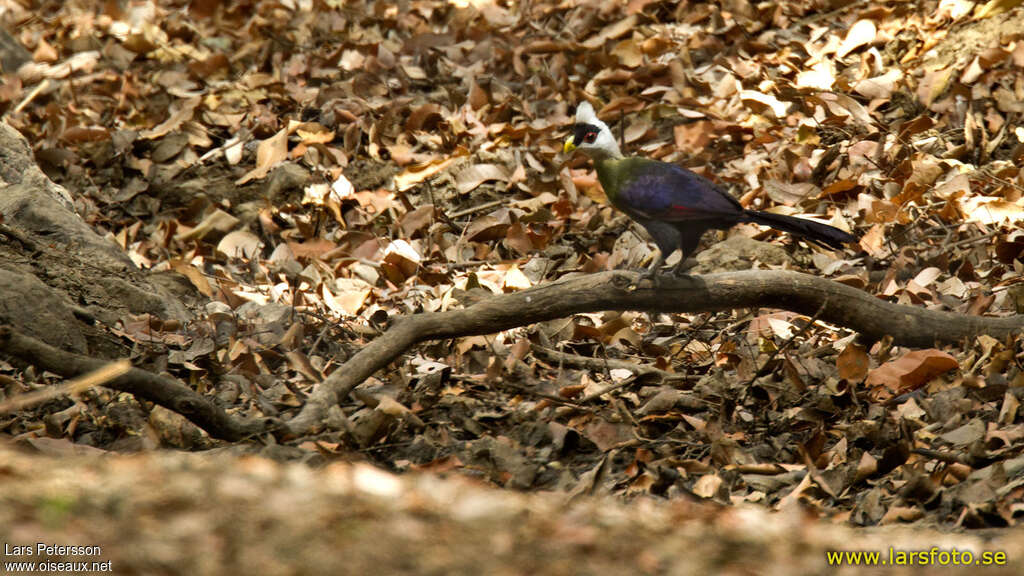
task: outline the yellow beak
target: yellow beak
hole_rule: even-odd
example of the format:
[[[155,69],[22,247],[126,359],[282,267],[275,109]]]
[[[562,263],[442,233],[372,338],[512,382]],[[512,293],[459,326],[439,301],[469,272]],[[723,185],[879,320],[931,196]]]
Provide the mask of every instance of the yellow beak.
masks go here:
[[[574,142],[574,136],[569,136],[565,141],[563,147],[563,153],[567,154],[575,150],[576,146]]]

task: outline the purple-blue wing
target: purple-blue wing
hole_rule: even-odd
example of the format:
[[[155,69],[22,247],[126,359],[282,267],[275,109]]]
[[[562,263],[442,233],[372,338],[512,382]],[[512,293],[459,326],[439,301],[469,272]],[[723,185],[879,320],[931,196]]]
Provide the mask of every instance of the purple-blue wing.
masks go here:
[[[637,158],[629,169],[630,176],[622,180],[617,200],[623,209],[643,218],[665,221],[679,221],[738,218],[743,209],[738,201],[698,174],[673,164],[646,159]]]

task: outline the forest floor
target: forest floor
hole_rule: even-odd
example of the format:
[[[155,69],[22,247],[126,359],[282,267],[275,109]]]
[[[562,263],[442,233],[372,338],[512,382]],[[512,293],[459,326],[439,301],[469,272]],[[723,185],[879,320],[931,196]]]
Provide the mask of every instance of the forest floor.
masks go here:
[[[857,234],[861,242],[845,251],[827,251],[752,224],[706,235],[693,272],[800,270],[905,306],[993,318],[1024,314],[1024,127],[1024,11],[1013,2],[767,3],[406,1],[400,3],[267,0],[109,3],[0,0],[3,119],[27,138],[36,162],[92,231],[129,258],[153,289],[82,279],[108,265],[38,233],[0,198],[0,273],[32,271],[70,310],[55,329],[32,319],[44,302],[0,303],[0,323],[69,351],[100,358],[131,358],[134,366],[182,383],[238,419],[289,422],[344,364],[406,315],[450,310],[576,276],[646,266],[654,251],[641,230],[607,204],[587,158],[562,154],[576,104],[589,99],[629,152],[679,163],[712,179],[750,208],[819,219]],[[315,430],[221,440],[174,411],[115,387],[89,386],[38,402],[23,399],[67,381],[0,346],[0,561],[106,561],[116,574],[443,574],[644,574],[1019,573],[1024,567],[1024,353],[1022,333],[914,348],[860,338],[848,328],[788,309],[739,308],[695,313],[593,312],[501,331],[417,344],[331,407]],[[837,568],[828,552],[880,552],[884,566]],[[39,550],[36,543],[102,547],[95,555]],[[0,156],[0,185],[13,181],[6,150]]]

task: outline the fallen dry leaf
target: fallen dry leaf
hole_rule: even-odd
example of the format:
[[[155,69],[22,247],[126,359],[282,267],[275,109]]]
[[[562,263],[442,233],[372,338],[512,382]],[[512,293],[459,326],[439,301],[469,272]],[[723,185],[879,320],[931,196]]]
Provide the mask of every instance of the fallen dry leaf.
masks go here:
[[[877,34],[877,29],[873,21],[864,19],[858,21],[852,25],[837,50],[836,56],[841,59],[851,52],[874,41]]]
[[[926,384],[934,378],[959,367],[958,361],[948,353],[935,349],[912,351],[895,360],[886,363],[868,372],[866,382],[873,400],[880,401],[914,390]]]
[[[457,189],[460,194],[465,194],[475,189],[486,181],[494,180],[505,181],[509,180],[509,172],[502,166],[494,164],[475,164],[459,172],[456,176],[456,183]]]
[[[837,367],[840,378],[855,382],[859,382],[867,377],[870,365],[869,358],[864,347],[854,343],[849,343],[837,357]]]
[[[287,159],[288,153],[287,141],[288,137],[288,130],[284,127],[273,136],[261,142],[257,148],[256,167],[237,180],[236,184],[241,185],[255,179],[263,179],[278,163]]]

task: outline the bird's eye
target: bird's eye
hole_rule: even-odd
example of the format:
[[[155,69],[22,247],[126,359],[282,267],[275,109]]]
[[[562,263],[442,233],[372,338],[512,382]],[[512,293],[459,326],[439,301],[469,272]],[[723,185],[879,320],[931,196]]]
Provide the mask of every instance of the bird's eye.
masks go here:
[[[591,132],[587,132],[584,137],[584,142],[589,143],[593,143],[597,137],[597,133],[592,131]]]

